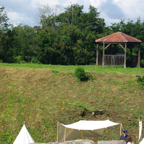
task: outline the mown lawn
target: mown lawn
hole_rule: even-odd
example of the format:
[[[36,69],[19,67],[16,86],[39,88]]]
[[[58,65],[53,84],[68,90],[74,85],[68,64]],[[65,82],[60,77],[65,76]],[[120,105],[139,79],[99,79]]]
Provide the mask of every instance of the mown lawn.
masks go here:
[[[34,64],[2,64],[0,66],[0,143],[7,144],[12,144],[22,126],[24,121],[31,135],[36,142],[45,142],[56,141],[56,131],[57,121],[67,124],[83,119],[88,120],[103,120],[110,119],[111,121],[118,122],[123,124],[124,129],[128,129],[129,133],[132,137],[135,143],[137,143],[138,135],[138,121],[141,116],[143,119],[144,111],[144,89],[138,84],[136,75],[143,75],[144,68],[129,68],[125,69],[121,68],[102,67],[92,66],[83,66],[85,70],[93,75],[93,80],[85,82],[79,82],[73,74],[75,69],[77,66],[44,65]],[[110,139],[119,139],[119,126],[110,128]],[[93,141],[108,139],[108,133],[106,128],[104,137],[94,138]],[[99,110],[104,110],[102,115],[97,114],[93,117],[92,113]],[[80,113],[85,109],[85,116],[81,116]]]

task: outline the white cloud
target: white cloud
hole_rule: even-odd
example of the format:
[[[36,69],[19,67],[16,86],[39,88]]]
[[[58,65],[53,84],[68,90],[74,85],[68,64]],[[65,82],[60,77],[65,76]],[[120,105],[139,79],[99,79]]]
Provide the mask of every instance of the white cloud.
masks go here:
[[[24,14],[22,14],[15,12],[9,12],[7,13],[9,18],[10,18],[13,25],[15,26],[19,24],[20,23],[27,24],[27,22],[30,22],[32,25],[33,21],[31,21],[31,19]]]
[[[122,8],[124,13],[125,13],[125,19],[129,20],[127,19],[134,20],[138,20],[136,19],[140,16],[143,20],[144,16],[143,18],[144,14],[143,8],[144,4],[144,1],[142,0],[124,0],[126,1],[119,0],[115,0],[115,2],[118,6]]]
[[[60,7],[65,7],[71,4],[75,4],[77,3],[80,5],[84,5],[84,11],[88,11],[89,5],[91,5],[97,8],[98,8],[98,12],[100,12],[100,17],[104,18],[108,26],[111,23],[119,22],[121,19],[122,18],[128,20],[128,19],[136,21],[139,16],[143,19],[142,20],[144,19],[144,13],[143,8],[144,4],[144,0],[75,0],[71,1],[67,0],[43,0],[1,0],[0,5],[4,6],[10,20],[10,21],[12,24],[21,23],[27,24],[32,26],[36,25],[34,22],[34,16],[38,11],[38,7],[40,7],[42,3],[43,4],[47,4],[51,6],[58,5],[62,6]],[[111,13],[115,13],[111,10],[114,9],[112,6],[112,5],[117,7],[118,8],[122,10],[120,14],[120,11],[117,12],[117,15],[114,16],[117,18],[113,18]],[[108,3],[108,8],[105,7],[106,10],[105,11],[102,9],[101,8],[103,4],[107,3],[108,2],[110,2],[111,4]]]

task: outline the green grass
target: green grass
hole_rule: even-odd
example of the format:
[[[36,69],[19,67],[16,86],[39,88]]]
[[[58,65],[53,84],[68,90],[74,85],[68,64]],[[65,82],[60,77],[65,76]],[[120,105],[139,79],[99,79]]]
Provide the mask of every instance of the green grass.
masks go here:
[[[142,68],[127,68],[125,69],[120,66],[121,67],[105,67],[93,65],[81,65],[81,67],[82,67],[87,71],[101,73],[112,73],[110,72],[114,73],[117,72],[129,74],[142,74],[144,73],[144,69]],[[0,67],[8,67],[23,68],[34,68],[32,69],[39,68],[43,68],[53,70],[69,71],[74,71],[76,67],[79,67],[75,65],[51,65],[37,64],[29,63],[23,64],[11,63],[13,64],[7,63],[0,63]]]
[[[109,119],[115,122],[122,123],[124,128],[128,130],[135,143],[137,143],[138,135],[138,123],[139,117],[143,118],[144,112],[144,91],[137,81],[137,74],[143,75],[143,68],[118,68],[90,66],[82,66],[85,70],[93,75],[93,81],[79,82],[73,74],[75,69],[77,66],[44,65],[34,64],[5,64],[1,63],[0,66],[0,143],[7,144],[12,144],[22,126],[24,121],[26,122],[26,126],[31,135],[36,142],[45,142],[56,141],[56,131],[57,121],[66,124],[72,123],[82,119],[89,120],[104,120]],[[110,128],[110,139],[119,139],[119,125],[114,127]],[[93,141],[109,139],[107,128],[104,133],[104,137],[94,138]],[[98,110],[103,110],[105,114],[93,116],[91,113]],[[84,117],[80,116],[81,110],[85,110],[86,114]]]

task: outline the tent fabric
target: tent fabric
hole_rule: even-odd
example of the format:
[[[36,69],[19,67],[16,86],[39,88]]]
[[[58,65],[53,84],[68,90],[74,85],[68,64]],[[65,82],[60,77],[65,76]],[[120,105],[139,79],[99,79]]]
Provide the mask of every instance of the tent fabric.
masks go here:
[[[140,143],[140,144],[144,144],[144,138],[143,138]]]
[[[18,135],[13,144],[26,144],[35,143],[31,136],[26,128],[25,124],[24,124],[21,130]]]
[[[59,123],[59,132],[58,141],[64,141],[65,138],[66,141],[69,140],[76,138],[80,138],[81,136],[81,130],[83,134],[83,137],[95,137],[102,136],[103,134],[103,132],[105,128],[117,125],[120,125],[120,123],[115,123],[111,121],[107,120],[101,121],[91,121],[81,120],[77,122],[72,124],[66,125],[65,125],[61,123]]]

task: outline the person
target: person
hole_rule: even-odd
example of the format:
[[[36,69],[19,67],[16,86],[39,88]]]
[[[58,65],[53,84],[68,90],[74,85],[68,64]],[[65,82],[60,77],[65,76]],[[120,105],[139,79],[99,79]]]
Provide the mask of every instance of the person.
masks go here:
[[[127,136],[127,130],[123,130],[123,135],[120,136],[120,140],[125,140],[126,142],[127,138],[128,134]]]
[[[127,138],[126,143],[129,144],[135,144],[132,142],[132,138],[129,136],[127,136]]]

